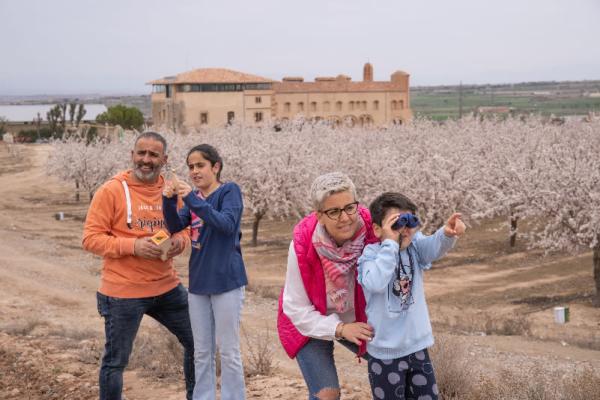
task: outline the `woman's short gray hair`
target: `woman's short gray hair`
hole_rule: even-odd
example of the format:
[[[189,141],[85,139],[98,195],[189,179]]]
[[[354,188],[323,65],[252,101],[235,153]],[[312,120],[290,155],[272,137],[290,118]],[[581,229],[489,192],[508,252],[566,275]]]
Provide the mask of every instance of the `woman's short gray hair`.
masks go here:
[[[350,178],[346,175],[340,172],[332,172],[317,177],[313,182],[310,189],[310,195],[313,206],[315,210],[320,210],[322,205],[326,198],[333,194],[348,191],[352,194],[353,198],[356,199],[356,191],[355,186]]]

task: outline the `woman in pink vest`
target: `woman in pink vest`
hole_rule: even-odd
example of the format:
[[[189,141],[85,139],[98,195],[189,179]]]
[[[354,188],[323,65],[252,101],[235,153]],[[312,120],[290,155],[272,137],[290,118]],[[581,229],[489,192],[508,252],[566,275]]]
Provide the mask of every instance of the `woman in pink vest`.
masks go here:
[[[373,232],[371,220],[368,210],[357,203],[354,184],[345,174],[335,172],[320,176],[313,182],[310,193],[314,211],[295,226],[289,250],[285,285],[279,300],[278,325],[279,338],[288,355],[297,360],[309,390],[309,399],[340,399],[340,388],[333,355],[333,348],[335,338],[361,356],[365,351],[365,342],[373,337],[373,329],[366,322],[364,293],[356,280],[356,265],[365,245],[378,241]]]

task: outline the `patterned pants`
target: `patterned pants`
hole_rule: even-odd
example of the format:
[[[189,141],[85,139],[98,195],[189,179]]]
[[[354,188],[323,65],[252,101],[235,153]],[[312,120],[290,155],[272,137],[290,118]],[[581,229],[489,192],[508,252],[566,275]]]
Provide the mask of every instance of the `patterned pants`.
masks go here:
[[[427,349],[400,358],[387,360],[382,360],[372,357],[368,360],[369,379],[373,396],[373,399],[382,400],[396,399],[401,400],[437,400],[439,392],[437,386],[433,368]]]

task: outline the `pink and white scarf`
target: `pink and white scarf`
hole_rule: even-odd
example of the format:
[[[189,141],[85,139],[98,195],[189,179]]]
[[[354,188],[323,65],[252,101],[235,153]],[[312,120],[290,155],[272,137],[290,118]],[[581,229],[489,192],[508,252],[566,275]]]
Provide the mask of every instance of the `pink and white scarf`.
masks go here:
[[[354,298],[355,272],[358,260],[365,245],[366,228],[363,220],[359,216],[358,220],[359,226],[354,236],[339,247],[327,232],[324,226],[318,223],[314,231],[312,238],[312,242],[321,262],[324,272],[326,284],[326,291],[329,298],[335,306],[338,313],[344,313],[354,306]]]

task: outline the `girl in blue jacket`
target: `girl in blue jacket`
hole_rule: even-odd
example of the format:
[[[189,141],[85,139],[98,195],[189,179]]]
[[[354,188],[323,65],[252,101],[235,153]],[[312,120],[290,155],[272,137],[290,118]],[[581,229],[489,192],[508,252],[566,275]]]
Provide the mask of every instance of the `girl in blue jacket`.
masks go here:
[[[248,284],[240,247],[241,231],[240,227],[243,209],[242,195],[239,186],[232,182],[223,183],[220,179],[223,162],[216,149],[208,144],[202,144],[190,149],[186,161],[195,190],[183,181],[170,181],[166,183],[163,199],[163,211],[169,231],[173,234],[189,226],[191,230],[192,251],[189,263],[189,311],[194,339],[195,379],[194,400],[214,400],[216,396],[216,348],[219,347],[222,373],[221,400],[237,400],[245,398],[245,388],[239,341],[240,316],[244,297],[244,287]],[[177,195],[183,199],[184,206],[177,212]]]

